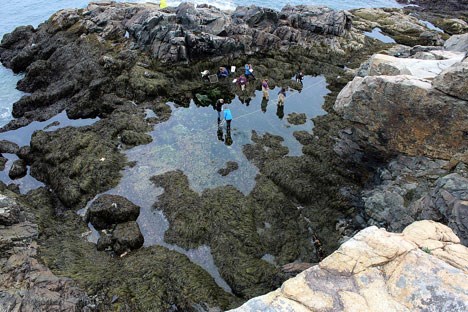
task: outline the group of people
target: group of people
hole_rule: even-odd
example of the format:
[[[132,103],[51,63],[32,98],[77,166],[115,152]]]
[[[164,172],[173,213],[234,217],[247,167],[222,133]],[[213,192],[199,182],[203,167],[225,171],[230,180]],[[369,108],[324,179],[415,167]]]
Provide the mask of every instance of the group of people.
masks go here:
[[[215,108],[218,114],[218,139],[225,141],[225,144],[230,145],[232,144],[231,131],[231,124],[233,117],[230,109],[222,98],[216,101]],[[253,73],[253,68],[251,64],[247,63],[244,67],[244,73],[237,79],[235,81],[240,87],[243,92],[248,84],[249,79],[256,79]],[[277,114],[281,120],[284,115],[284,105],[286,97],[286,88],[282,87],[278,93],[277,107],[278,105]],[[263,79],[261,85],[263,97],[262,104],[262,111],[266,112],[266,107],[269,100],[269,96],[270,88],[268,79]],[[229,76],[229,71],[224,67],[220,67],[218,73],[218,77],[225,78]],[[303,71],[301,70],[296,73],[295,78],[296,82],[302,85],[304,76]],[[225,120],[227,133],[226,134],[226,139],[223,138],[222,124],[222,120]]]

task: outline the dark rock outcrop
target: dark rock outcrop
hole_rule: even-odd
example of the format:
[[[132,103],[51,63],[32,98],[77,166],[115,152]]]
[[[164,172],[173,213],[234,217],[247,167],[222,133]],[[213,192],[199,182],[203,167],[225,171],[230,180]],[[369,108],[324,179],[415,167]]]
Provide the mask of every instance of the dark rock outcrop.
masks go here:
[[[16,143],[4,140],[0,140],[0,153],[8,153],[15,154],[19,151],[19,147]]]
[[[92,203],[87,211],[86,217],[86,221],[91,223],[98,230],[111,228],[113,224],[116,224],[131,221],[136,221],[140,212],[140,207],[134,204],[127,199],[121,196],[103,194]]]
[[[24,177],[27,173],[27,168],[26,163],[24,160],[20,159],[16,160],[15,160],[12,165],[9,172],[9,176],[12,180]]]

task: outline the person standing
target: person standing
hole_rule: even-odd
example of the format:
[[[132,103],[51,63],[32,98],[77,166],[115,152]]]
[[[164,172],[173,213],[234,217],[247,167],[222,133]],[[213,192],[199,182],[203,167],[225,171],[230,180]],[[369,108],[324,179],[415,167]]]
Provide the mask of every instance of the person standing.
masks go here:
[[[302,81],[304,77],[303,71],[302,70],[297,73],[295,79],[296,77],[296,82],[301,83],[299,84],[303,85],[303,81]]]
[[[218,99],[215,105],[215,108],[218,113],[218,125],[221,121],[221,114],[222,108],[224,104],[224,99]]]
[[[247,83],[247,77],[246,79],[245,75],[241,75],[238,79],[237,82],[241,88],[242,91],[244,91]]]
[[[266,98],[264,99],[269,100],[269,90],[268,79],[264,79],[262,82],[262,86],[263,98]]]
[[[281,89],[278,94],[278,106],[283,106],[285,101],[286,94],[286,90],[285,88],[281,88]]]
[[[224,105],[224,118],[226,121],[227,127],[227,131],[230,131],[232,118],[232,114],[230,109],[229,109],[227,105]]]

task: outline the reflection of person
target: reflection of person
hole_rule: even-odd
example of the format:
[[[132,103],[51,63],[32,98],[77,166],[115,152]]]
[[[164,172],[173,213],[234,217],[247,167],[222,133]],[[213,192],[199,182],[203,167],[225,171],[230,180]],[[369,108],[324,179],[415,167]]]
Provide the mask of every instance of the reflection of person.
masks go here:
[[[217,136],[218,140],[220,141],[224,141],[223,135],[223,131],[222,127],[219,123],[218,121]]]
[[[276,115],[277,115],[279,119],[283,119],[284,115],[284,106],[282,105],[277,105],[277,110]]]
[[[224,105],[224,118],[226,122],[227,126],[227,131],[230,131],[231,124],[232,118],[233,120],[231,110],[229,109],[227,105]]]
[[[281,88],[281,89],[278,94],[278,106],[283,106],[285,101],[286,94],[286,90],[285,88]]]
[[[233,141],[231,136],[231,132],[229,127],[226,133],[225,139],[224,143],[229,146],[232,145]]]
[[[304,77],[303,71],[302,70],[298,72],[295,77],[296,81],[297,82],[299,82],[302,86],[303,82],[302,81]]]
[[[263,97],[261,104],[261,108],[262,112],[264,112],[265,113],[267,108],[268,102],[268,100],[264,98]]]
[[[262,83],[262,87],[263,97],[264,98],[267,100],[269,99],[269,90],[268,79],[264,79]]]
[[[219,78],[225,78],[229,76],[229,74],[228,70],[224,67],[220,67],[218,71],[218,74],[217,74]]]
[[[255,76],[253,74],[253,69],[251,64],[245,64],[244,68],[245,70],[245,76],[246,78],[253,77],[251,78],[255,79]]]
[[[215,105],[215,108],[218,113],[218,124],[220,123],[221,119],[221,113],[224,102],[224,99],[218,99]]]

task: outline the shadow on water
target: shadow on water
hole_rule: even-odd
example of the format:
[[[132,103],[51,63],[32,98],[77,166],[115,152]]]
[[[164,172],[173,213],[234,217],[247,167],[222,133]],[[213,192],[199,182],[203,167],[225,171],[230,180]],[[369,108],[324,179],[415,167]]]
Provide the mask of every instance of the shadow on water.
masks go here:
[[[309,131],[314,127],[311,118],[326,113],[322,108],[324,97],[329,93],[324,76],[312,77],[308,76],[303,80],[304,86],[301,92],[293,90],[288,91],[284,108],[278,110],[277,101],[278,87],[270,91],[270,101],[264,102],[261,91],[256,91],[248,106],[242,103],[237,97],[228,105],[233,115],[230,137],[224,121],[218,126],[217,113],[211,105],[207,107],[198,106],[192,101],[189,107],[176,107],[171,103],[173,111],[171,118],[167,121],[156,125],[151,133],[153,143],[129,149],[126,153],[129,161],[135,161],[136,165],[125,169],[119,185],[106,193],[124,196],[142,208],[137,221],[145,238],[145,246],[160,245],[184,254],[211,274],[219,286],[230,292],[229,286],[221,277],[212,257],[210,247],[205,245],[193,250],[185,250],[175,245],[164,243],[164,234],[169,229],[169,224],[163,213],[152,208],[158,197],[163,193],[163,189],[155,187],[150,180],[151,177],[173,170],[181,170],[188,177],[191,187],[200,194],[204,189],[228,185],[232,185],[247,195],[253,188],[258,169],[248,161],[242,151],[243,145],[251,143],[252,130],[262,134],[266,132],[284,137],[283,144],[289,148],[289,155],[302,155],[301,146],[293,136],[293,132],[303,130]],[[301,125],[292,125],[287,122],[287,115],[294,112],[307,114],[307,121]],[[225,167],[227,161],[237,162],[239,168],[226,176],[218,175],[218,170]]]

